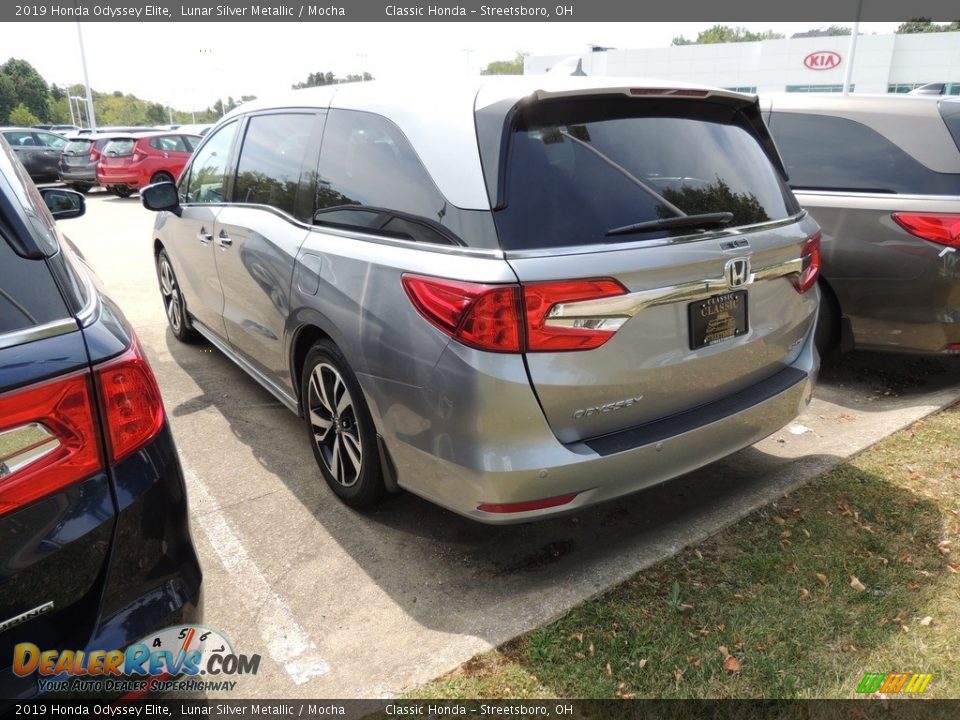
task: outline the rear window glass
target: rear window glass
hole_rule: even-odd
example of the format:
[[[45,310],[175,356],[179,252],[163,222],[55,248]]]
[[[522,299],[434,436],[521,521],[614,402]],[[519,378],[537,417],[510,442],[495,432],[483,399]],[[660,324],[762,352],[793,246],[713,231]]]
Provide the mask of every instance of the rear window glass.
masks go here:
[[[796,189],[885,193],[953,195],[960,194],[960,175],[935,172],[922,164],[896,144],[863,123],[840,117],[803,113],[773,112],[770,128],[785,163],[792,187]]]
[[[939,105],[940,112],[956,145],[960,150],[960,101],[950,100],[944,100]],[[960,90],[960,82],[956,85]]]
[[[190,152],[185,144],[183,138],[177,134],[172,136],[163,136],[151,138],[149,142],[150,146],[158,150],[165,152]]]
[[[93,143],[91,139],[76,139],[68,142],[63,151],[65,155],[80,155],[89,154]]]
[[[495,213],[503,249],[533,249],[648,239],[695,232],[695,228],[669,229],[648,226],[637,232],[621,232],[625,226],[690,215],[733,213],[726,228],[783,219],[797,212],[797,205],[741,115],[723,106],[704,102],[653,102],[625,100],[577,101],[536,104],[523,112],[510,136],[506,174],[505,207]]]
[[[104,155],[109,157],[120,156],[125,156],[132,155],[134,147],[136,143],[135,139],[112,140],[104,149]]]

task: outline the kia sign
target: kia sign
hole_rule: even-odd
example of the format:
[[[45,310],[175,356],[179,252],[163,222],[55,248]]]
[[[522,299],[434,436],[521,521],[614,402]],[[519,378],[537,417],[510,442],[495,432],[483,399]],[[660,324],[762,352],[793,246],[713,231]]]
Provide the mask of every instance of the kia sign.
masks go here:
[[[838,53],[831,51],[819,51],[808,54],[803,61],[805,67],[812,70],[829,70],[840,66],[841,58]]]

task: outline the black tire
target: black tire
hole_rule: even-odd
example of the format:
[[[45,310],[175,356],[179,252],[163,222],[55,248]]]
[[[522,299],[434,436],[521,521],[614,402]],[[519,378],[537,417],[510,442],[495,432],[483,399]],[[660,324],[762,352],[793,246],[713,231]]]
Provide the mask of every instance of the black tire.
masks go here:
[[[151,177],[150,184],[162,182],[174,182],[174,178],[168,173],[164,172],[158,172]]]
[[[338,347],[328,339],[316,343],[307,353],[301,377],[301,395],[308,438],[316,461],[325,480],[333,492],[348,506],[359,509],[373,506],[383,498],[385,491],[374,427],[358,381]]]
[[[84,195],[88,193],[92,186],[91,184],[87,183],[75,183],[71,185],[72,189]]]
[[[121,198],[128,198],[133,194],[133,190],[126,186],[114,186],[114,194]]]
[[[815,335],[815,343],[821,358],[828,358],[838,351],[840,346],[841,334],[841,311],[835,295],[830,287],[821,281],[819,285],[821,298]]]
[[[187,343],[193,342],[199,339],[199,335],[191,325],[185,302],[176,277],[173,267],[165,250],[161,249],[157,256],[156,263],[158,282],[166,316],[170,327],[174,335],[179,341]]]

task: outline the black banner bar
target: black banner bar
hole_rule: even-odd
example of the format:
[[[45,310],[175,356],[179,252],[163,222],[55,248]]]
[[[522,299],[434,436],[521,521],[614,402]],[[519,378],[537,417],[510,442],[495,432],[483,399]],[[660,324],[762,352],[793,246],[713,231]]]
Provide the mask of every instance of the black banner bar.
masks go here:
[[[463,21],[470,22],[587,22],[610,21],[621,22],[715,20],[728,23],[766,21],[853,22],[857,9],[857,0],[804,0],[800,2],[772,2],[768,0],[729,0],[719,3],[708,0],[673,0],[669,2],[638,2],[630,0],[474,0],[428,2],[404,1],[389,3],[382,0],[317,0],[309,3],[280,0],[247,1],[241,0],[117,0],[100,2],[88,0],[39,0],[35,2],[3,2],[0,6],[0,21],[168,22],[187,21],[300,22],[374,21],[397,22]],[[922,17],[945,23],[957,18],[957,0],[914,0],[908,4],[900,0],[863,0],[861,20],[895,22]]]
[[[387,720],[479,718],[493,720],[578,720],[582,718],[594,720],[774,720],[944,720],[957,717],[960,712],[960,700],[880,700],[872,699],[835,701],[715,700],[668,701],[650,700],[464,700],[253,700],[182,700],[156,699],[122,703],[91,700],[52,700],[0,703],[0,712],[10,717],[29,718],[102,717],[131,718],[278,718],[372,718]]]

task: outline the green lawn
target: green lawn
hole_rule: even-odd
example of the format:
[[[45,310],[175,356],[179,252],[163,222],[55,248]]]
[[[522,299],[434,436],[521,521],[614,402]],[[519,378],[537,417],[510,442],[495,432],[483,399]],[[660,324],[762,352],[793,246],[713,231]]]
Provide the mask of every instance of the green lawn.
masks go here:
[[[960,406],[954,406],[890,437],[772,505],[758,511],[704,543],[639,574],[626,583],[575,609],[562,619],[470,661],[456,671],[411,694],[423,698],[618,698],[851,698],[865,672],[933,673],[923,697],[960,698],[960,547],[955,547],[960,529]]]

